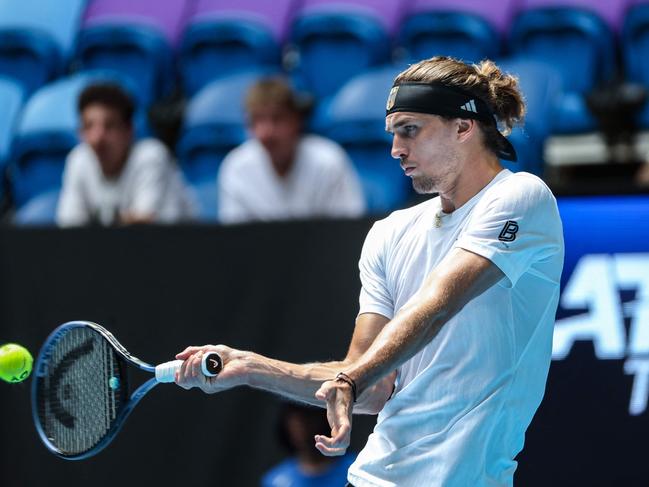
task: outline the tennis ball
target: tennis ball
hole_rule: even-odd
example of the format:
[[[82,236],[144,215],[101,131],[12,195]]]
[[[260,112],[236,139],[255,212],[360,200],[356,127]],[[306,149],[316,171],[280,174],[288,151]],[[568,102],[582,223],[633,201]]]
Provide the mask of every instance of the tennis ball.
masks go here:
[[[9,343],[0,347],[0,379],[12,383],[16,383],[21,382],[29,376],[32,370],[33,360],[32,356],[28,350],[17,344]]]

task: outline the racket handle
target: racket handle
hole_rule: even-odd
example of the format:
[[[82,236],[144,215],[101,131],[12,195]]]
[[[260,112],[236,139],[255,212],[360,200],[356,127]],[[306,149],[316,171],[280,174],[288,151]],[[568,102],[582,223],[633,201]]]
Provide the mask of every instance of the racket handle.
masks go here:
[[[184,361],[180,360],[174,360],[160,364],[155,367],[155,377],[158,382],[170,383],[175,381],[175,375],[182,365]],[[208,377],[214,377],[221,371],[223,364],[221,357],[215,352],[209,352],[203,356],[201,364],[201,369],[204,375]]]
[[[160,364],[155,367],[155,377],[158,382],[170,383],[175,381],[175,374],[180,368],[183,362],[182,360],[174,360]]]

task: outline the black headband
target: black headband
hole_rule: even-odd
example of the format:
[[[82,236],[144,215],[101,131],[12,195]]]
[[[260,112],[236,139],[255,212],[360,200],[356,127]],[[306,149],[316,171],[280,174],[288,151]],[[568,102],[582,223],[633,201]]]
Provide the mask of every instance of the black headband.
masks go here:
[[[386,107],[386,115],[397,112],[410,112],[431,114],[454,118],[474,119],[497,127],[496,119],[492,112],[483,100],[460,89],[439,84],[417,83],[403,83],[392,87],[388,99]],[[501,147],[497,151],[497,156],[502,159],[513,161],[518,159],[514,148],[508,139],[498,132],[501,139]]]

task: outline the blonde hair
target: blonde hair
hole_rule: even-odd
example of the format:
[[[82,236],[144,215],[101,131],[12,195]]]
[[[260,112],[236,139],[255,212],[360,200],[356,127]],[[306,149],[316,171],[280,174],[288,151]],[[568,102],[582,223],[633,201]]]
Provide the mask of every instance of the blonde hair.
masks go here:
[[[254,83],[248,91],[245,100],[245,107],[248,113],[260,108],[268,106],[277,106],[288,109],[290,111],[301,114],[303,109],[296,95],[287,80],[281,77],[273,77],[263,78]]]
[[[443,56],[435,56],[412,65],[398,75],[393,83],[397,85],[407,82],[440,83],[447,86],[459,88],[484,101],[493,113],[501,129],[502,135],[508,135],[513,127],[522,123],[526,110],[525,103],[516,77],[502,71],[493,61],[485,60],[477,64],[467,64],[454,58]],[[485,144],[495,152],[502,143],[495,132],[499,129],[490,124],[479,122],[485,138]]]

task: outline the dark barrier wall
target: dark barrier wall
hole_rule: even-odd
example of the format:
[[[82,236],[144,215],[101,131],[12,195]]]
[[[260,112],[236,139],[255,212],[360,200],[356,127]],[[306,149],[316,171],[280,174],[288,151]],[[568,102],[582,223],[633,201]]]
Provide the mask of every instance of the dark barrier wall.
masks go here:
[[[22,343],[35,353],[50,331],[63,322],[76,319],[93,320],[107,327],[137,356],[152,363],[166,361],[186,345],[221,342],[292,361],[326,360],[343,356],[353,328],[359,286],[357,263],[362,243],[371,221],[323,222],[234,227],[136,228],[113,230],[0,230],[0,340]],[[117,439],[99,456],[80,462],[67,462],[51,456],[39,442],[31,420],[28,383],[16,386],[0,383],[0,486],[107,486],[124,476],[126,485],[256,486],[260,475],[283,456],[274,435],[278,400],[266,393],[243,388],[212,396],[163,384],[149,394],[136,409]],[[644,438],[649,434],[646,411],[629,414],[630,400],[635,382],[628,370],[626,340],[623,345],[624,356],[597,356],[598,336],[588,333],[571,343],[566,356],[553,361],[545,399],[527,435],[516,478],[516,486],[649,486],[649,469]],[[587,226],[566,228],[570,248],[564,285],[570,287],[579,276],[575,269],[592,266],[589,254],[607,254],[601,235],[619,236],[618,249],[610,249],[612,260],[623,253],[636,256],[649,251],[648,240],[632,243],[631,236],[617,233],[613,216],[588,235]],[[601,294],[584,301],[581,311],[574,297],[561,307],[559,327],[569,334],[573,322],[564,319],[592,311]],[[360,449],[371,427],[373,417],[355,418],[354,446]],[[623,303],[646,303],[642,289],[623,282]],[[623,324],[630,329],[635,323],[628,315]],[[570,219],[586,218],[578,208]],[[601,281],[595,273],[590,280]]]
[[[359,287],[357,260],[369,222],[340,222],[231,228],[203,227],[179,228],[135,228],[119,230],[0,230],[0,341],[20,342],[35,353],[52,329],[65,321],[80,319],[96,321],[111,330],[134,355],[152,363],[167,361],[187,345],[220,342],[297,362],[343,358],[353,328]],[[115,441],[98,456],[83,462],[66,462],[48,454],[39,441],[31,421],[28,384],[13,386],[0,382],[0,486],[36,486],[42,485],[93,486],[114,485],[115,476],[127,476],[127,485],[255,486],[262,473],[283,456],[275,437],[276,399],[268,394],[243,388],[214,397],[168,385],[160,386],[141,401]],[[354,436],[359,449],[369,431],[372,418],[365,417]]]

